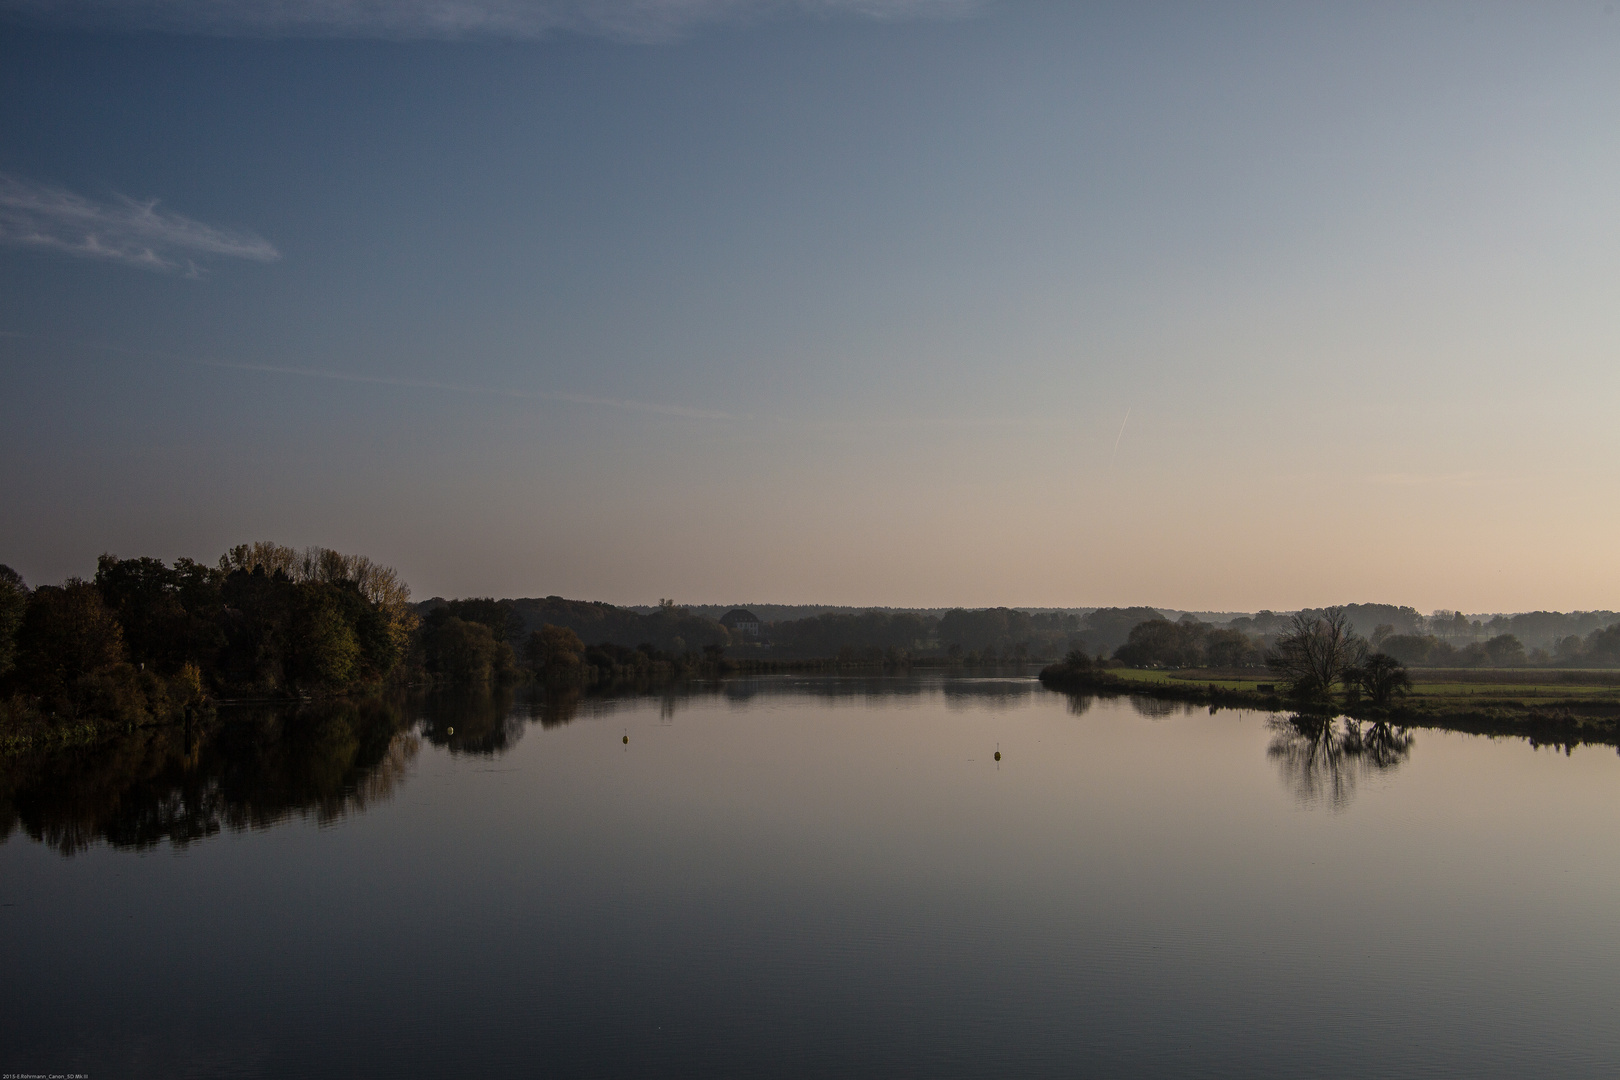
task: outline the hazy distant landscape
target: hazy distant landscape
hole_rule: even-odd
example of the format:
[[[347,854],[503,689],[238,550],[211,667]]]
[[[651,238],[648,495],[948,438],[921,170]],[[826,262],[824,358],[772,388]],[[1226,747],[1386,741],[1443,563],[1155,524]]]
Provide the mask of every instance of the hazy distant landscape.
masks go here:
[[[434,687],[493,688],[529,681],[551,688],[607,690],[750,673],[1032,666],[1059,689],[1155,695],[1216,705],[1351,711],[1368,705],[1385,721],[1492,725],[1542,739],[1561,729],[1570,738],[1615,739],[1620,712],[1620,617],[1608,611],[1469,615],[1376,604],[1207,617],[1146,607],[1042,610],[1005,608],[928,610],[686,606],[670,600],[639,608],[560,598],[435,598],[413,603],[407,582],[367,557],[263,542],[235,547],[212,563],[102,556],[93,577],[30,589],[16,571],[0,565],[0,742],[14,753],[59,743],[92,742],[146,725],[203,722],[223,704],[241,700],[303,700]]]

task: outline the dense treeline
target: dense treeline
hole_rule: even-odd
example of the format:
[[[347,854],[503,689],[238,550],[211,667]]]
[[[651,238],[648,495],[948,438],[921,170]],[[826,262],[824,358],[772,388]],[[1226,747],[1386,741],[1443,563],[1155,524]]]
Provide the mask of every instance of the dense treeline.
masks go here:
[[[433,682],[461,685],[502,682],[531,677],[550,684],[574,685],[677,677],[686,674],[720,674],[728,631],[717,623],[695,617],[669,603],[650,615],[608,605],[551,597],[541,601],[476,598],[447,601],[439,597],[421,604],[420,656],[421,674]]]
[[[1516,634],[1503,634],[1484,640],[1458,645],[1434,635],[1375,635],[1374,639],[1383,650],[1414,666],[1445,667],[1620,667],[1620,621],[1606,627],[1592,630],[1584,637],[1572,634],[1552,643],[1552,647],[1527,650]]]
[[[717,621],[699,616],[667,599],[650,613],[598,602],[577,601],[552,596],[541,599],[530,598],[499,602],[507,604],[516,620],[516,629],[510,638],[514,643],[526,640],[528,635],[548,625],[570,630],[585,642],[635,648],[645,644],[656,650],[672,654],[700,653],[709,646],[724,646],[730,642],[730,635]],[[444,603],[433,599],[423,606]]]
[[[977,661],[1057,656],[1081,643],[1086,619],[1066,613],[1031,613],[1015,609],[951,609],[939,617],[881,610],[829,613],[768,623],[760,640],[734,636],[719,622],[667,601],[646,612],[598,602],[575,601],[553,596],[540,599],[451,601],[435,598],[417,606],[426,619],[442,609],[468,620],[467,605],[475,604],[492,613],[485,620],[499,640],[505,640],[521,657],[529,636],[549,626],[569,630],[589,644],[622,650],[637,650],[648,656],[713,658],[718,648],[734,659],[800,659],[846,657],[885,659],[937,656]],[[1121,641],[1129,629],[1128,624],[1117,631]],[[1110,626],[1108,613],[1101,614],[1102,623]],[[1132,609],[1157,616],[1151,609]],[[1107,643],[1107,629],[1098,637]]]
[[[1433,633],[1397,632],[1399,626],[1422,626],[1424,619],[1408,608],[1401,623],[1379,622],[1368,635],[1360,633],[1356,618],[1358,612],[1362,621],[1404,611],[1383,605],[1353,605],[1341,608],[1307,609],[1286,617],[1269,612],[1233,620],[1224,626],[1202,623],[1188,614],[1174,623],[1157,614],[1132,626],[1125,642],[1112,651],[1113,660],[1131,667],[1202,668],[1259,668],[1282,635],[1296,631],[1296,619],[1342,618],[1349,632],[1366,641],[1369,647],[1407,666],[1450,668],[1582,667],[1620,667],[1620,620],[1581,636],[1570,635],[1553,643],[1552,649],[1527,649],[1517,636],[1505,632],[1481,641],[1452,641]]]
[[[303,551],[264,543],[235,547],[211,567],[186,558],[167,565],[158,559],[101,556],[93,579],[29,588],[16,572],[0,566],[0,699],[11,719],[37,717],[140,723],[180,717],[213,697],[310,695],[383,684],[400,668],[410,652],[417,621],[407,589],[394,572],[367,559],[316,547]]]
[[[1258,659],[1278,680],[1251,691],[1219,686],[1213,681],[1203,685],[1133,684],[1108,671],[1108,664],[1077,649],[1039,674],[1043,683],[1064,689],[1138,692],[1217,705],[1267,704],[1266,697],[1279,691],[1299,704],[1327,707],[1357,708],[1365,702],[1382,711],[1411,689],[1411,676],[1397,659],[1372,647],[1366,639],[1357,635],[1346,611],[1340,607],[1296,613]],[[1178,666],[1201,666],[1211,658],[1211,649],[1251,649],[1255,646],[1240,630],[1211,628],[1188,615],[1175,624],[1161,618],[1137,625],[1126,644],[1116,651],[1115,663],[1143,667],[1142,659],[1166,657],[1186,662]]]
[[[980,664],[1068,657],[1137,667],[1260,668],[1302,620],[1330,620],[1390,662],[1405,667],[1620,666],[1620,619],[1594,624],[1606,612],[1522,614],[1474,621],[1452,612],[1425,617],[1410,608],[1371,604],[1282,615],[1267,610],[1214,625],[1186,615],[1174,623],[1155,608],[1102,608],[1084,614],[1004,608],[950,609],[938,615],[893,610],[841,611],[766,622],[744,611],[728,626],[666,600],[648,611],[554,597],[518,600],[475,598],[410,604],[408,588],[391,569],[331,550],[260,543],[235,547],[213,563],[102,556],[93,577],[30,589],[15,571],[0,568],[0,719],[135,723],[184,717],[211,701],[230,698],[322,696],[392,684],[496,685],[532,676],[554,686],[658,680],[825,661],[890,666],[919,662]],[[1509,628],[1521,625],[1537,635],[1585,627],[1529,649]]]
[[[1173,623],[1162,617],[1140,623],[1130,631],[1127,642],[1114,651],[1114,659],[1133,667],[1179,667],[1244,668],[1260,666],[1263,662],[1262,639],[1250,636],[1237,629],[1215,627],[1184,615],[1181,620]]]
[[[1080,619],[1073,614],[1045,613],[1033,614],[1013,608],[951,609],[939,617],[878,610],[856,613],[833,613],[773,623],[768,628],[769,645],[778,655],[800,657],[826,657],[843,655],[896,657],[941,656],[974,664],[1059,655],[1080,643]]]
[[[1565,612],[1536,611],[1471,619],[1459,611],[1439,611],[1425,617],[1411,607],[1376,604],[1352,604],[1336,609],[1345,612],[1355,633],[1368,639],[1391,637],[1430,639],[1449,645],[1459,652],[1471,645],[1512,636],[1529,654],[1540,648],[1552,656],[1561,645],[1568,654],[1573,648],[1568,639],[1581,643],[1594,632],[1620,623],[1620,613],[1604,610]],[[1289,616],[1263,612],[1255,619],[1270,616],[1271,626],[1244,626],[1245,620],[1235,620],[1229,625],[1248,630],[1280,630]],[[1307,609],[1303,614],[1321,617],[1327,609]],[[1435,663],[1447,663],[1443,649]]]
[[[913,654],[921,651],[933,633],[932,621],[916,614],[873,611],[861,613],[830,613],[771,624],[769,632],[773,648],[784,655],[807,656],[835,656],[844,651],[877,651],[894,655]]]

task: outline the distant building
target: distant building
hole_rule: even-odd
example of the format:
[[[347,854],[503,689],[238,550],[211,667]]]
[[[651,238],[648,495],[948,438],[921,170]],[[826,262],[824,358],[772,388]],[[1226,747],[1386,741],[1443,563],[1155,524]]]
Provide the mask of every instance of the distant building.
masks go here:
[[[720,618],[719,622],[735,635],[750,638],[759,638],[763,631],[763,624],[755,614],[745,609],[737,608],[729,611]]]

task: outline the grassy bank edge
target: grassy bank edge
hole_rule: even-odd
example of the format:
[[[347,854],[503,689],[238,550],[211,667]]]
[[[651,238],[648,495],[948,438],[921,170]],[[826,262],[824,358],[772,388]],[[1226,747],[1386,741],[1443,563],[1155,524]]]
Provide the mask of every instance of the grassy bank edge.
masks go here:
[[[1038,675],[1042,684],[1053,690],[1109,696],[1135,696],[1221,708],[1343,716],[1359,720],[1492,736],[1507,735],[1526,738],[1535,744],[1591,744],[1620,746],[1620,702],[1576,698],[1551,699],[1529,704],[1508,698],[1453,704],[1419,700],[1402,701],[1386,706],[1340,700],[1298,701],[1281,694],[1179,680],[1134,678],[1103,669],[1077,670],[1059,664],[1046,667]]]

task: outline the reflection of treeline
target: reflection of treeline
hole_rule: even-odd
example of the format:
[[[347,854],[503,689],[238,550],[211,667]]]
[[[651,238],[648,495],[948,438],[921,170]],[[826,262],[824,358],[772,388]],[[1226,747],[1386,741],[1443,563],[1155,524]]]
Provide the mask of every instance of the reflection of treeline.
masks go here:
[[[0,840],[16,829],[69,855],[101,840],[119,848],[145,849],[164,842],[180,846],[221,832],[265,828],[296,814],[325,822],[388,798],[404,777],[419,744],[399,703],[374,697],[359,700],[335,699],[312,705],[235,707],[225,717],[208,722],[139,728],[97,745],[0,757]]]
[[[317,548],[298,551],[271,543],[235,547],[211,567],[186,558],[169,565],[152,558],[123,559],[102,555],[93,578],[30,589],[14,571],[0,566],[0,700],[11,728],[33,721],[135,724],[180,718],[209,698],[324,693],[383,684],[407,658],[417,620],[397,574],[366,559]]]
[[[99,843],[140,851],[164,844],[182,847],[217,834],[267,828],[296,816],[325,824],[388,800],[406,779],[424,741],[455,755],[498,756],[512,749],[532,722],[552,729],[581,715],[603,717],[622,707],[643,708],[648,695],[625,687],[615,694],[589,694],[576,687],[492,687],[436,688],[420,694],[357,695],[311,702],[261,702],[225,705],[186,724],[139,726],[93,744],[45,748],[0,756],[0,843],[17,831],[68,856]],[[1042,692],[1032,681],[987,679],[953,682],[860,677],[847,679],[747,679],[674,683],[652,688],[666,717],[686,705],[717,701],[740,703],[764,694],[808,695],[827,701],[942,694],[949,708],[1001,709]]]

